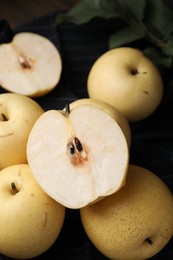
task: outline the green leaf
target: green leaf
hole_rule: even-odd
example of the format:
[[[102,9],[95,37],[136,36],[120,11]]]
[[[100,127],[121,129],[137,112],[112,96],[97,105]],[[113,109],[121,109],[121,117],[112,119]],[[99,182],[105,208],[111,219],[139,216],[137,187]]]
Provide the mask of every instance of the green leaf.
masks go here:
[[[109,0],[109,2],[106,0],[82,0],[72,8],[67,14],[68,20],[77,24],[87,23],[88,22],[92,19],[96,17],[101,17],[107,19],[114,17],[115,18],[121,18],[127,22],[128,22],[129,19],[130,21],[141,20],[143,17],[146,4],[146,0],[137,0],[139,1],[134,0],[128,1],[130,0]]]
[[[173,32],[173,11],[162,1],[164,0],[148,0],[148,3],[146,8],[145,17],[145,23],[148,24],[148,27],[153,27],[162,35],[167,35],[171,32]]]
[[[119,1],[113,0],[109,0],[109,5],[107,1],[108,0],[81,0],[78,4],[73,7],[67,14],[67,17],[68,21],[73,22],[76,24],[80,24],[89,22],[92,19],[96,17],[101,17],[107,19],[114,17],[121,17],[123,12],[124,12],[120,4],[119,6]]]
[[[172,66],[173,62],[173,58],[170,56],[165,55],[160,51],[153,47],[149,47],[147,48],[143,51],[146,56],[151,59],[154,63],[158,65],[162,65],[166,67],[166,68],[170,68]]]
[[[110,49],[122,46],[123,45],[128,44],[132,42],[140,39],[145,37],[145,32],[142,30],[137,26],[130,26],[118,31],[110,36],[109,41],[109,47]]]
[[[126,10],[127,14],[128,17],[129,15],[129,14],[135,18],[135,20],[141,21],[143,19],[145,8],[146,8],[147,0],[119,0],[119,4],[120,4],[124,10]]]

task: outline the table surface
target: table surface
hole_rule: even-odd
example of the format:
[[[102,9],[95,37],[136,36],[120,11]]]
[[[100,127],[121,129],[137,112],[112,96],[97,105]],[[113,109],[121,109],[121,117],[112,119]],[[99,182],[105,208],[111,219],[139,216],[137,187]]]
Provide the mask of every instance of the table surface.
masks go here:
[[[0,19],[6,19],[12,28],[14,28],[21,25],[31,21],[36,18],[58,11],[62,10],[64,11],[68,10],[72,7],[77,3],[80,1],[78,0],[12,0],[14,1],[8,0],[0,0]]]

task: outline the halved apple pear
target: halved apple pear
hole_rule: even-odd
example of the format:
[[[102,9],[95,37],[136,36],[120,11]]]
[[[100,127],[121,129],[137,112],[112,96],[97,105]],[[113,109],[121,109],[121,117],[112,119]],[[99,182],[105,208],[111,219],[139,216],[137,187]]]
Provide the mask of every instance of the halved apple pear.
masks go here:
[[[28,138],[27,149],[27,158],[33,175],[46,193],[58,202],[68,208],[77,209],[83,207],[96,201],[119,190],[125,183],[128,166],[129,156],[129,149],[124,135],[118,123],[108,114],[97,107],[86,105],[82,105],[75,108],[65,116],[60,112],[56,110],[50,110],[41,115],[33,127]]]
[[[21,94],[32,97],[35,97],[44,95],[51,91],[58,83],[60,79],[61,75],[62,67],[62,62],[60,54],[58,50],[54,44],[47,38],[35,33],[26,32],[22,32],[15,35],[10,43],[5,43],[0,45],[0,86],[10,92]]]

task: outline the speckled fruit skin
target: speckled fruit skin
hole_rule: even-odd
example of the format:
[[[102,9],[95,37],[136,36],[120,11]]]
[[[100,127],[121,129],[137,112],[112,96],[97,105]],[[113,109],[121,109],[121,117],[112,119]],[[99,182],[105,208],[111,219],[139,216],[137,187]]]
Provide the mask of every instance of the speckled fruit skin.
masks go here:
[[[142,51],[134,48],[124,47],[120,47],[108,51],[101,55],[95,62],[91,68],[88,77],[87,84],[88,94],[90,98],[98,99],[106,102],[116,107],[119,111],[125,115],[129,122],[135,122],[149,117],[158,107],[163,97],[163,82],[159,70],[152,61],[143,55]]]
[[[44,112],[43,108],[34,100],[30,98],[20,94],[10,93],[4,93],[0,95],[0,170],[9,166],[12,165],[24,163],[27,163],[26,152],[26,146],[28,137],[31,130],[33,126],[36,121]]]
[[[33,177],[28,164],[11,165],[0,171],[0,189],[1,193],[0,198],[0,253],[6,256],[17,259],[29,259],[37,256],[45,252],[51,247],[58,237],[64,222],[65,216],[65,208],[61,205],[49,197],[40,187]],[[13,183],[15,184],[16,192],[13,191],[11,185]]]
[[[166,245],[173,235],[173,198],[171,193],[167,186],[156,175],[145,169],[134,165],[130,165],[125,186],[116,193],[93,205],[81,209],[81,219],[86,232],[89,237],[98,250],[111,259],[122,260],[141,260],[150,258],[161,250]]]

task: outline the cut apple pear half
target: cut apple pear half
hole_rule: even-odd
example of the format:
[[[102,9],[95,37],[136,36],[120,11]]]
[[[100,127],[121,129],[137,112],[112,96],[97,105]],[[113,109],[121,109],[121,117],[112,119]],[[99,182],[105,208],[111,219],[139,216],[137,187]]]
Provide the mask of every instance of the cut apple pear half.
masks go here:
[[[54,44],[47,38],[38,34],[34,33],[26,32],[22,32],[15,35],[10,43],[5,43],[0,45],[0,83],[1,87],[10,92],[21,94],[32,97],[36,97],[44,95],[54,89],[60,80],[62,69],[62,62],[60,54],[58,50]]]
[[[75,108],[71,111],[64,114],[56,110],[50,110],[41,115],[34,125],[29,136],[27,146],[27,158],[33,175],[42,188],[48,195],[67,208],[76,209],[83,207],[96,201],[119,190],[125,183],[129,159],[129,149],[124,135],[118,123],[108,114],[97,107],[86,105],[82,105]]]

